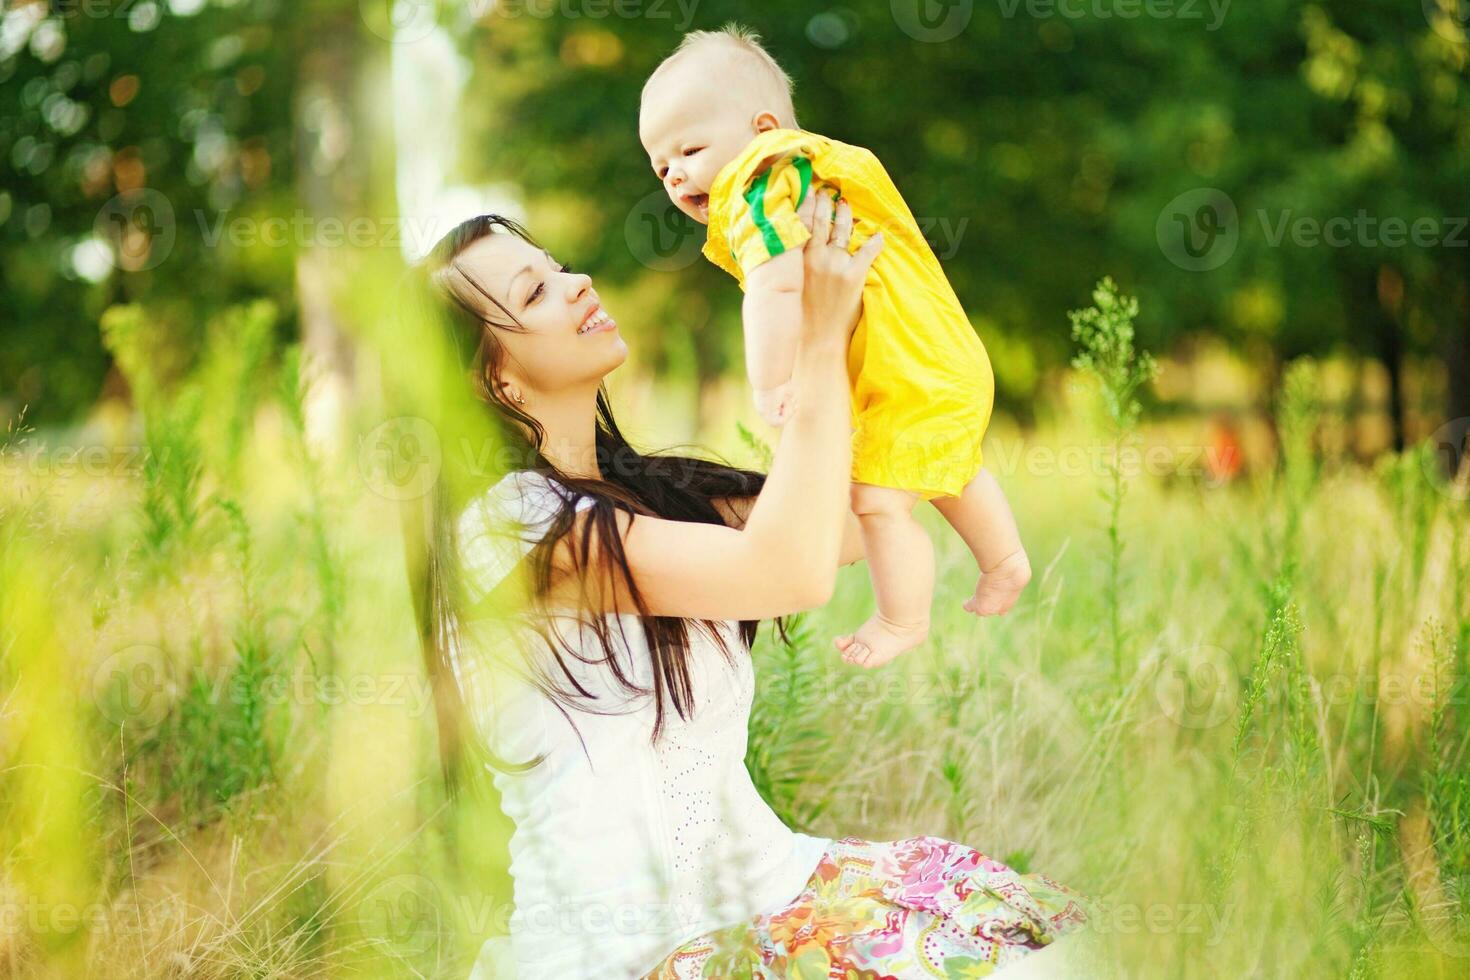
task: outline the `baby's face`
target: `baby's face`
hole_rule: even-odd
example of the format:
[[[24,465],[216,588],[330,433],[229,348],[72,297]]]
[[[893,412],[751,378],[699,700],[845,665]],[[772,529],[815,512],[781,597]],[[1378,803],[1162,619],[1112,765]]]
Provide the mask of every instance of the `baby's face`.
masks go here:
[[[733,93],[721,91],[697,71],[697,66],[675,65],[647,90],[640,112],[640,137],[653,169],[674,205],[699,223],[708,224],[709,193],[718,172],[747,146],[757,134],[749,101],[733,97]]]

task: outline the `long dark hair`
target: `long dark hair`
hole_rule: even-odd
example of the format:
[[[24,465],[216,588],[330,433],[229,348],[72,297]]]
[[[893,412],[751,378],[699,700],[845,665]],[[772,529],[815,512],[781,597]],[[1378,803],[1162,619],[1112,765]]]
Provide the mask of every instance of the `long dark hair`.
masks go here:
[[[624,691],[654,697],[655,721],[651,737],[655,743],[664,729],[666,700],[682,718],[689,718],[694,706],[688,662],[691,630],[705,631],[729,660],[732,655],[716,622],[651,615],[632,575],[619,532],[617,513],[712,524],[725,523],[713,500],[757,496],[765,474],[691,456],[641,453],[629,444],[619,428],[603,387],[596,396],[596,451],[604,477],[592,480],[563,473],[543,452],[545,430],[508,396],[499,374],[503,351],[496,332],[525,330],[513,314],[456,261],[474,243],[493,234],[511,234],[540,247],[517,221],[488,213],[463,222],[438,241],[419,269],[450,346],[488,412],[491,429],[505,450],[496,459],[516,461],[509,469],[533,470],[553,479],[561,503],[543,540],[528,554],[521,623],[551,651],[557,677],[530,657],[523,673],[573,723],[567,708],[597,713],[596,696],[578,682],[563,657],[565,653],[585,663],[604,663]],[[452,792],[471,730],[465,723],[464,695],[456,678],[454,656],[462,655],[460,627],[463,597],[459,584],[456,518],[463,504],[441,479],[435,484],[417,562],[409,548],[417,619],[438,720],[441,757],[447,782]],[[603,657],[590,661],[545,624],[547,610],[543,601],[551,584],[553,546],[575,527],[579,501],[585,500],[585,520],[570,549],[583,598],[618,575],[640,621],[652,659],[652,691],[632,681],[617,655],[610,621],[622,630],[622,619],[589,612],[582,623],[596,635]],[[524,771],[541,761],[514,762],[497,757],[487,746],[475,744],[476,754],[504,771]],[[746,655],[754,639],[757,621],[741,621],[739,633]],[[776,621],[784,640],[786,624]],[[496,472],[481,487],[504,474]],[[592,581],[598,569],[603,581]]]

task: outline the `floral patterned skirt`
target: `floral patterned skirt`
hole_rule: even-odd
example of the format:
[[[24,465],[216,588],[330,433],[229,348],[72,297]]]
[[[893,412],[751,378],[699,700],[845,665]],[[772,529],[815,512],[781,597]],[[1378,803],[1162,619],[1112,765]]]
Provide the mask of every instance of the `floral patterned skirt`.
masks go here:
[[[937,837],[922,836],[890,842],[872,842],[850,837],[831,842],[800,896],[784,907],[686,942],[648,975],[648,980],[724,977],[877,980],[985,977],[1085,924],[1087,917],[1082,896],[1042,875],[1020,873],[967,846]]]

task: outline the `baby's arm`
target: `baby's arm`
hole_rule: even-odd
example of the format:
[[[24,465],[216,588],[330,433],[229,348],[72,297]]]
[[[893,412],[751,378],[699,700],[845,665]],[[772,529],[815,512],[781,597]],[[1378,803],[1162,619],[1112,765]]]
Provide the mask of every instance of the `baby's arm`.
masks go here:
[[[796,212],[813,183],[810,160],[794,152],[762,160],[745,180],[742,191],[731,202],[736,210],[731,219],[729,239],[733,257],[742,270],[745,295],[742,310],[748,376],[753,387],[755,404],[762,417],[773,425],[782,425],[794,410],[795,393],[790,384],[802,321],[803,246],[812,235]]]
[[[755,404],[763,419],[773,426],[780,426],[791,416],[795,402],[791,380],[800,335],[802,314],[803,256],[800,249],[792,249],[762,263],[748,274],[742,307],[747,373],[754,392]]]

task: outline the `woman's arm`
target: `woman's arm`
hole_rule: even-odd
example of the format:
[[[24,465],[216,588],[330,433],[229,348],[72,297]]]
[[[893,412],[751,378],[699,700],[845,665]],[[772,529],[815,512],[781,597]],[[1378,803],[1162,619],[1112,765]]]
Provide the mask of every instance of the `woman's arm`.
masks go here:
[[[861,525],[855,515],[849,511],[846,516],[838,562],[841,567],[866,559],[866,554],[861,531]],[[736,528],[743,526],[756,499],[756,497],[739,497],[717,498],[713,502],[727,524]]]
[[[860,314],[863,280],[882,243],[878,235],[852,256],[846,254],[853,219],[844,201],[833,221],[830,192],[809,196],[802,213],[814,233],[805,248],[803,336],[792,378],[801,394],[795,411],[781,432],[770,473],[741,528],[618,514],[621,543],[633,579],[653,615],[717,619],[766,619],[821,605],[830,599],[850,508],[850,415],[846,355],[848,340]],[[593,589],[588,599],[606,611],[633,611],[632,601],[620,576],[596,568],[586,582],[611,582],[611,588]],[[575,529],[558,544],[553,560],[560,571],[572,570],[572,541],[580,539],[584,514]]]

